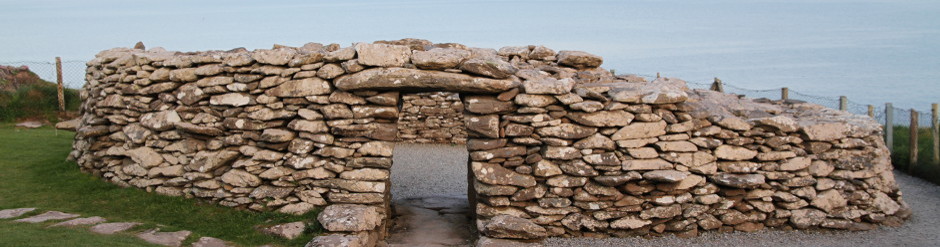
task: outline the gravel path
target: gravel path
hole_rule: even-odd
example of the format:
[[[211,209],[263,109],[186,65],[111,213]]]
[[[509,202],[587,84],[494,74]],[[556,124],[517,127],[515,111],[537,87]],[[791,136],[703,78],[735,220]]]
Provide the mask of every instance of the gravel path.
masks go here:
[[[467,160],[469,156],[465,146],[461,145],[417,144],[397,143],[394,149],[393,160],[393,167],[391,171],[391,191],[393,200],[421,197],[438,196],[461,196],[465,198],[467,193]]]
[[[417,198],[396,200],[393,208],[394,212],[393,222],[386,240],[388,247],[436,246],[468,246],[476,234],[470,228],[469,219],[467,215],[467,197],[425,197]]]
[[[553,238],[546,241],[546,246],[590,246],[594,247],[609,246],[729,246],[733,247],[748,246],[870,246],[940,246],[940,187],[920,179],[896,172],[896,178],[901,187],[905,201],[912,207],[913,215],[903,226],[895,228],[885,227],[870,231],[855,232],[835,231],[786,231],[771,229],[753,233],[744,233],[738,232],[727,234],[711,233],[703,233],[699,237],[684,239],[673,236],[646,239],[646,238],[571,239]]]

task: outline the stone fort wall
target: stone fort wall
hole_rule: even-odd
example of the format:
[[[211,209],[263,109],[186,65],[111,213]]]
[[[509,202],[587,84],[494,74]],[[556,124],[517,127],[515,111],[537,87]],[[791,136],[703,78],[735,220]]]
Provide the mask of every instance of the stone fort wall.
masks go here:
[[[452,92],[424,92],[405,94],[402,97],[401,113],[398,121],[399,135],[399,141],[410,143],[466,144],[468,136],[464,123],[464,106],[460,98],[460,94]]]
[[[298,214],[322,207],[319,221],[331,233],[313,240],[314,245],[337,243],[371,246],[383,237],[389,206],[389,180],[394,142],[465,142],[470,154],[471,203],[481,235],[491,238],[522,239],[583,236],[618,237],[672,233],[695,236],[700,231],[757,231],[766,227],[793,228],[873,229],[877,224],[898,224],[910,214],[894,181],[888,153],[881,138],[881,127],[869,118],[795,101],[754,100],[702,90],[689,90],[679,78],[660,78],[650,82],[634,76],[617,76],[600,67],[603,58],[585,52],[552,50],[542,46],[505,47],[495,50],[409,39],[342,46],[310,43],[300,47],[276,46],[272,49],[212,51],[190,53],[120,48],[104,51],[87,63],[87,83],[82,90],[82,115],[71,155],[82,169],[114,183],[163,194],[198,198],[227,206]]]

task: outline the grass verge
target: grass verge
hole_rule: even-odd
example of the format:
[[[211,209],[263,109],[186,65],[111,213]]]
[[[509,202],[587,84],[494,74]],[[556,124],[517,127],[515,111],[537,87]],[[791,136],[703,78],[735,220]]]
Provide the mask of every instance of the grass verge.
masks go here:
[[[274,244],[284,246],[302,246],[321,231],[317,226],[312,227],[304,235],[293,240],[287,240],[263,234],[252,228],[257,225],[268,225],[298,221],[314,222],[317,211],[298,216],[269,212],[252,212],[215,205],[200,200],[158,195],[134,188],[122,188],[106,182],[97,177],[80,172],[76,164],[65,160],[70,149],[73,132],[59,131],[46,127],[38,129],[14,129],[11,124],[0,124],[0,180],[0,209],[27,207],[37,207],[38,211],[55,210],[89,216],[100,216],[112,221],[134,221],[144,223],[139,229],[158,227],[165,231],[189,230],[194,233],[186,242],[191,242],[202,236],[216,237],[245,246],[256,246],[266,244]],[[65,230],[37,231],[24,228],[29,236],[9,237],[5,234],[0,235],[0,246],[21,246],[24,237],[35,237],[58,246],[72,246],[86,244],[84,238],[61,238],[56,234],[72,234]],[[11,222],[0,220],[0,233],[10,228]]]
[[[53,123],[58,122],[60,113],[58,107],[57,85],[53,83],[41,81],[40,82],[23,86],[13,91],[0,91],[0,121],[5,122],[16,121],[22,119],[45,120]],[[81,103],[78,91],[74,89],[65,89],[64,92],[66,110],[69,112],[76,112]]]
[[[47,228],[49,224],[18,223],[16,222],[4,222],[0,221],[0,245],[7,246],[59,247],[62,246],[85,246],[89,247],[108,246],[118,247],[145,246],[156,246],[134,237],[130,234],[126,233],[121,233],[113,235],[108,235],[94,234],[85,229],[78,227],[55,227]]]
[[[894,126],[894,141],[891,154],[892,162],[897,169],[914,176],[922,178],[936,184],[940,184],[940,164],[933,159],[933,148],[932,133],[930,128],[919,128],[918,133],[918,159],[911,168],[912,163],[910,159],[910,128],[906,126]]]

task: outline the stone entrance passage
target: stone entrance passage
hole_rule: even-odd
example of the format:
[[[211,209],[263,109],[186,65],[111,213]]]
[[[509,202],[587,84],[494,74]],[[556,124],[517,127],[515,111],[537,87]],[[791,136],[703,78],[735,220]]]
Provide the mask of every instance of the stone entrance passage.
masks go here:
[[[392,221],[386,241],[389,246],[466,246],[470,244],[477,233],[471,227],[468,215],[468,206],[466,197],[429,196],[423,197],[397,200],[393,202]]]
[[[387,242],[389,246],[465,246],[471,243],[472,237],[476,235],[470,224],[467,195],[467,162],[468,154],[464,145],[436,144],[419,144],[397,143],[394,152],[394,159],[391,177],[392,215]]]
[[[395,146],[391,174],[391,219],[386,240],[389,246],[465,246],[471,243],[472,236],[476,236],[469,222],[467,163],[469,155],[466,148],[467,134],[464,124],[464,106],[458,93],[452,92],[431,91],[427,92],[403,93],[401,97],[401,108],[398,121],[399,141]]]

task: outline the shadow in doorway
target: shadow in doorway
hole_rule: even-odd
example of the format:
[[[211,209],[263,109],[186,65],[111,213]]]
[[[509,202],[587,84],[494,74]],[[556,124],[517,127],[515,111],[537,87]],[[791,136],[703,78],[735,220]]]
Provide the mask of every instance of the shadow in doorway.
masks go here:
[[[395,148],[393,166],[391,170],[392,222],[387,240],[388,246],[466,246],[472,243],[472,237],[476,235],[470,222],[467,195],[467,165],[468,153],[464,145],[434,144],[416,144],[398,143]]]

